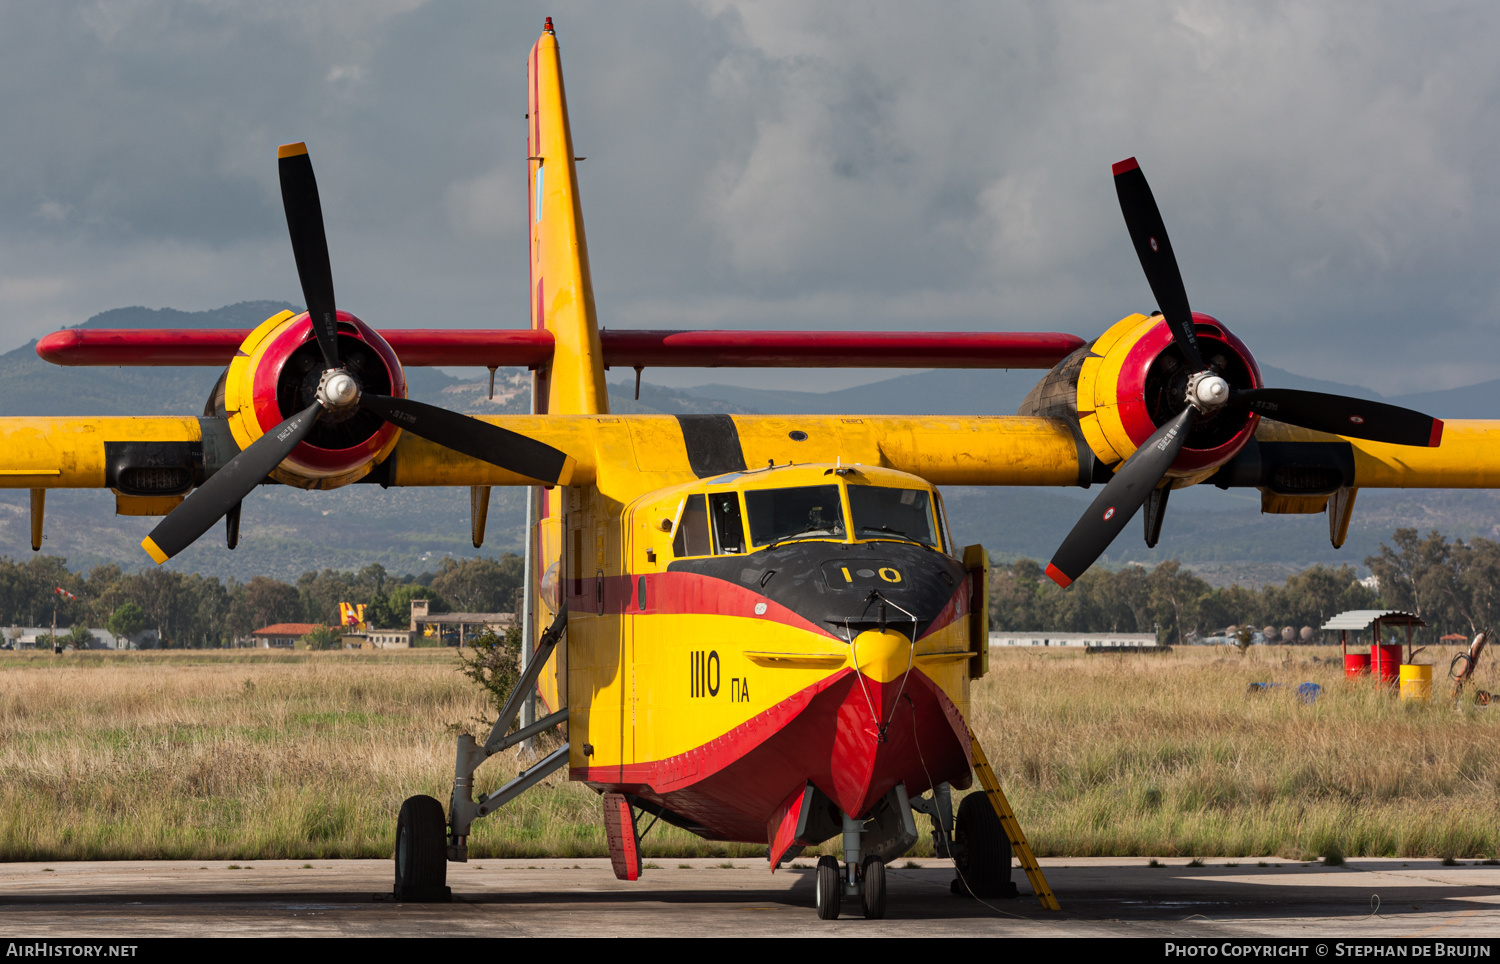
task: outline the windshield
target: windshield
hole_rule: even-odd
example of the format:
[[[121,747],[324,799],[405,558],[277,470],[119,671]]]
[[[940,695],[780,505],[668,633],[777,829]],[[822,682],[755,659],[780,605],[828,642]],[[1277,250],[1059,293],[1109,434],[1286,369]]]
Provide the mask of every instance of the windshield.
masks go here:
[[[845,526],[838,486],[830,484],[779,489],[761,489],[745,491],[745,504],[749,518],[751,543],[761,545],[796,538],[845,538]]]
[[[865,539],[887,536],[907,539],[936,547],[939,543],[935,533],[929,493],[923,490],[879,487],[864,485],[849,485],[848,491],[856,538]]]

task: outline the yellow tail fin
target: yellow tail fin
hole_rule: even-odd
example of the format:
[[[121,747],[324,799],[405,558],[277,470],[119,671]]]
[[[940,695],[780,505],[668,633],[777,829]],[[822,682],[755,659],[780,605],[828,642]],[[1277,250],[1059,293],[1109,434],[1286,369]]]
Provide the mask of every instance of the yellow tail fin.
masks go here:
[[[532,327],[550,329],[556,341],[551,364],[537,374],[535,407],[539,413],[568,414],[605,413],[609,411],[577,178],[557,40],[548,17],[546,29],[532,49],[528,62],[528,207],[530,232],[530,288]]]
[[[609,408],[570,129],[557,40],[549,17],[544,32],[532,49],[528,61],[528,207],[531,320],[533,328],[545,328],[554,334],[554,352],[549,364],[535,372],[533,407],[537,414],[607,414]],[[563,575],[564,489],[533,489],[531,545],[532,632],[527,644],[534,647],[541,632],[557,613]],[[559,646],[538,681],[540,694],[550,711],[566,706],[567,642]]]

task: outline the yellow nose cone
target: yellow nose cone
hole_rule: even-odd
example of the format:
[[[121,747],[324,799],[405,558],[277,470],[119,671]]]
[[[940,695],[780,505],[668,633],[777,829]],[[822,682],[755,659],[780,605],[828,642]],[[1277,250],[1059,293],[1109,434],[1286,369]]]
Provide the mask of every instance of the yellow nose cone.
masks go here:
[[[884,632],[872,630],[860,633],[854,640],[854,654],[858,668],[865,676],[882,683],[889,682],[907,671],[911,661],[912,643],[903,633],[888,628]]]

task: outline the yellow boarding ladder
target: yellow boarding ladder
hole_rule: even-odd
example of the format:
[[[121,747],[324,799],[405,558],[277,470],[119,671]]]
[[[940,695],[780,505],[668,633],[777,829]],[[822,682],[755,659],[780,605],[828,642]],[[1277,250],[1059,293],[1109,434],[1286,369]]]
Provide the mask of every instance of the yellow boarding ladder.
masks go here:
[[[978,774],[980,782],[999,817],[1003,828],[1012,845],[1043,908],[1049,910],[1060,910],[1060,905],[1052,892],[987,759],[976,737],[971,734],[974,770]]]

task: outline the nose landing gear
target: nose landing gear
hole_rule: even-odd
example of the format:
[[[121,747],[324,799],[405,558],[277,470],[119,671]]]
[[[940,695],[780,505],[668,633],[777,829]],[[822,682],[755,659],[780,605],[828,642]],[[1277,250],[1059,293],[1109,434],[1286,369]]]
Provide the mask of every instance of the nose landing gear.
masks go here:
[[[839,863],[836,857],[826,855],[819,858],[816,877],[816,906],[818,917],[824,920],[835,920],[840,914],[842,898],[842,883]]]
[[[832,920],[839,916],[843,898],[858,898],[865,919],[882,919],[886,909],[886,862],[909,849],[917,840],[916,828],[911,816],[912,806],[906,794],[904,785],[899,784],[873,808],[867,818],[857,818],[841,813],[844,861],[830,855],[818,860],[816,885],[817,909],[819,919]]]
[[[886,887],[885,862],[878,856],[867,857],[863,863],[852,867],[852,875],[846,875],[837,858],[823,855],[818,861],[816,884],[816,907],[819,918],[825,920],[837,919],[840,913],[844,896],[859,896],[865,919],[880,919],[884,917],[886,904]]]

